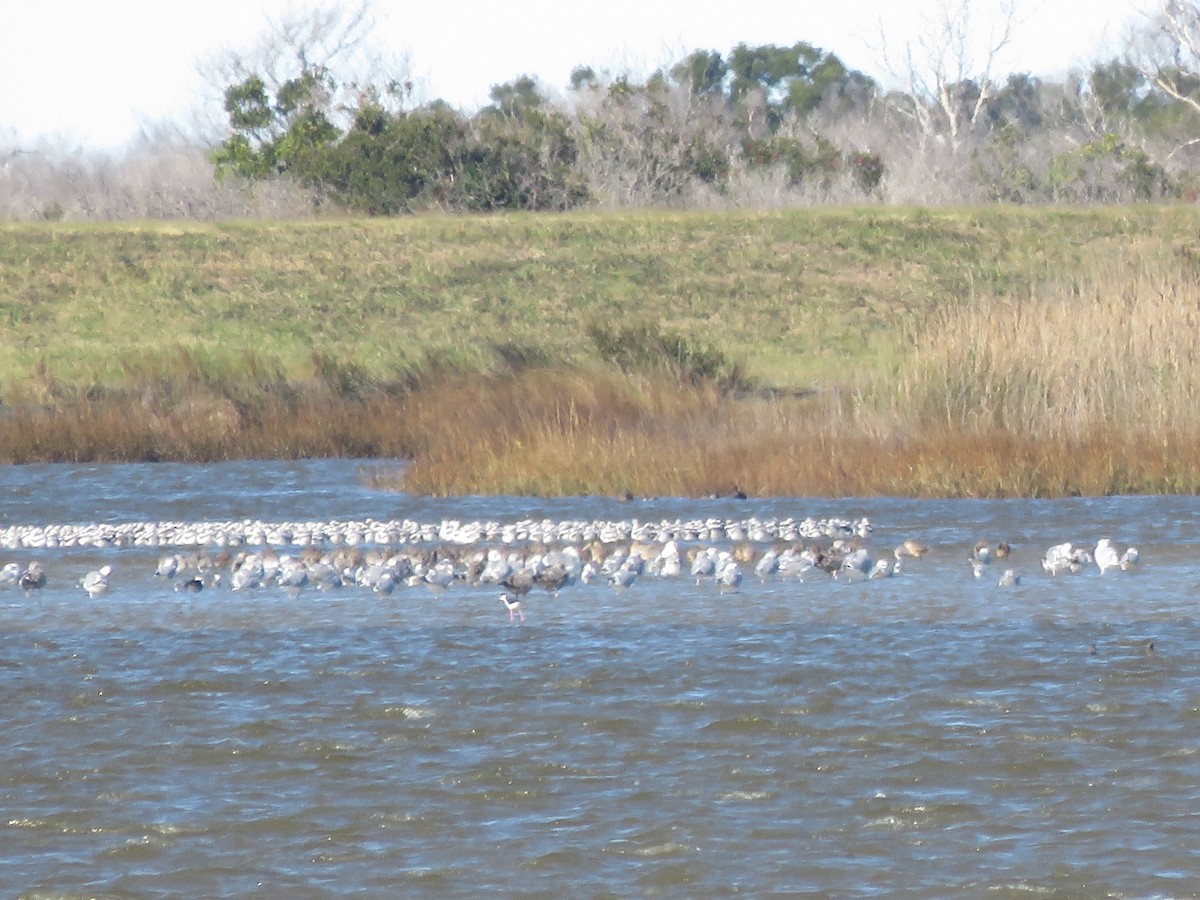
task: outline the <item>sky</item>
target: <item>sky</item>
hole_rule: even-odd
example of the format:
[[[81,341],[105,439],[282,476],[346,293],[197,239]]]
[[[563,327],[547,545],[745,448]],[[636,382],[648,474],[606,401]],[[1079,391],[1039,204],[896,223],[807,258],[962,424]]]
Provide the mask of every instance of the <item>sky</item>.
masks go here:
[[[697,48],[727,52],[738,43],[791,45],[801,40],[837,54],[848,65],[888,81],[881,43],[895,56],[930,30],[929,21],[944,0],[771,0],[602,0],[590,3],[547,0],[373,0],[373,41],[382,52],[405,57],[425,99],[442,99],[467,111],[486,103],[490,87],[527,73],[555,91],[563,89],[576,65],[643,76]],[[33,146],[39,143],[108,151],[129,143],[149,124],[190,121],[207,92],[196,63],[223,50],[249,48],[272,20],[299,4],[291,0],[9,0],[0,19],[0,146]],[[1020,13],[1013,40],[997,61],[1001,69],[1049,77],[1117,53],[1129,23],[1157,4],[1150,0],[1017,0]],[[970,0],[972,34],[985,42],[1002,0]]]

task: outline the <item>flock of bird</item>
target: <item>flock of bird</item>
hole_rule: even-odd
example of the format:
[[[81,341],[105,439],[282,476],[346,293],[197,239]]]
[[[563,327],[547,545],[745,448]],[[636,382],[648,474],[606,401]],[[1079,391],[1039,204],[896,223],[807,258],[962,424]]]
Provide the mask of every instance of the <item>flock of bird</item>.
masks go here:
[[[413,520],[303,520],[276,522],[249,519],[221,521],[141,521],[122,523],[15,525],[0,528],[0,549],[28,549],[142,547],[339,546],[417,544],[433,543],[466,546],[490,542],[508,544],[531,542],[575,544],[598,540],[604,543],[685,541],[790,541],[870,535],[871,525],[867,519],[823,518],[730,519],[711,516],[703,519],[623,520],[578,520],[526,519],[510,522],[447,519],[439,522],[420,522]]]
[[[626,590],[642,579],[687,578],[725,592],[738,592],[745,577],[807,580],[821,578],[850,583],[892,577],[930,552],[930,546],[911,538],[878,556],[866,542],[873,528],[867,520],[752,520],[745,521],[556,523],[549,520],[513,524],[444,522],[436,526],[407,525],[404,541],[372,540],[389,535],[364,528],[372,546],[359,547],[360,537],[346,538],[347,530],[243,522],[239,533],[258,548],[241,548],[225,529],[226,540],[200,549],[177,549],[160,557],[154,575],[180,592],[195,593],[215,586],[239,592],[278,587],[297,597],[304,589],[326,590],[360,587],[385,595],[406,587],[422,587],[439,594],[455,586],[494,588],[511,620],[524,619],[522,600],[535,588],[555,595],[574,584],[602,584]],[[1068,542],[1051,546],[1040,559],[1043,570],[1051,576],[1078,574],[1093,564],[1101,573],[1135,570],[1140,553],[1103,537],[1092,550]],[[46,571],[36,559],[24,567],[13,561],[0,568],[0,588],[18,587],[31,594],[46,585]],[[1008,562],[1013,551],[1007,542],[978,541],[966,558],[974,577],[983,578],[997,562]],[[80,577],[77,586],[93,599],[108,592],[115,566],[106,564]],[[1021,582],[1015,568],[1004,566],[996,584],[1010,588]],[[500,542],[491,545],[459,541],[462,534],[495,534]],[[109,530],[91,532],[92,540],[122,534],[121,526],[105,526]],[[69,537],[85,535],[85,525]],[[323,537],[319,544],[312,537],[317,530]]]

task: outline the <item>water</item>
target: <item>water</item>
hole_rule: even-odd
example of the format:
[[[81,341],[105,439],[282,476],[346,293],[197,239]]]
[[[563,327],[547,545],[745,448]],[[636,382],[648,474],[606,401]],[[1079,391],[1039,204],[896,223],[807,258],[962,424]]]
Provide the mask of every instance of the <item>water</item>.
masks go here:
[[[51,580],[42,592],[0,591],[0,885],[7,896],[193,896],[470,895],[485,891],[539,896],[918,895],[1196,896],[1200,872],[1193,817],[1200,794],[1200,634],[1196,627],[1198,501],[1192,498],[1125,498],[1044,502],[920,502],[889,500],[662,501],[467,499],[436,501],[368,490],[352,462],[8,468],[0,472],[0,524],[192,518],[580,518],[825,515],[872,518],[876,550],[916,536],[935,548],[896,578],[855,584],[746,579],[736,596],[682,579],[640,582],[624,593],[593,584],[526,598],[526,622],[511,624],[492,590],[453,588],[440,597],[415,587],[381,598],[362,590],[178,594],[152,577],[156,553],[136,549],[13,551],[4,560],[43,559]],[[1138,574],[1049,578],[1037,566],[1044,548],[1065,539],[1092,544],[1102,533],[1139,546],[1144,562]],[[1011,541],[1022,585],[1005,591],[992,576],[975,580],[964,557],[978,537]],[[116,566],[110,593],[90,601],[74,580],[103,560]]]

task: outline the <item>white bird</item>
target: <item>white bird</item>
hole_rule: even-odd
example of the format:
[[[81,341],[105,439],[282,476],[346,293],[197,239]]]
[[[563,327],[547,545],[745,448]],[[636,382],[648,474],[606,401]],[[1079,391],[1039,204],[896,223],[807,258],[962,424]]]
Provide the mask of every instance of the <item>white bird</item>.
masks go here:
[[[890,577],[893,573],[892,567],[887,559],[880,559],[875,563],[868,576],[871,579],[876,579]]]
[[[737,592],[743,579],[740,569],[734,560],[728,559],[716,577],[717,583],[721,592],[726,593]]]
[[[844,558],[840,567],[840,571],[856,578],[859,575],[867,575],[871,569],[872,563],[867,547],[859,547],[848,552]]]
[[[81,579],[80,586],[88,593],[89,597],[94,598],[106,592],[109,586],[109,577],[112,572],[112,567],[106,564],[94,571],[89,572]]]
[[[343,584],[343,577],[334,566],[323,562],[319,562],[309,566],[309,579],[311,584],[319,590],[328,590],[339,587]]]
[[[445,591],[455,580],[454,564],[449,560],[442,560],[429,569],[424,576],[424,582],[431,591],[438,593]]]
[[[297,592],[308,584],[308,572],[306,566],[298,560],[286,556],[277,569],[276,574],[276,581],[279,586],[291,591]]]
[[[1049,547],[1042,560],[1043,569],[1049,574],[1056,576],[1064,573],[1079,574],[1085,563],[1092,561],[1091,555],[1084,549],[1074,547],[1069,541]]]
[[[1093,554],[1095,562],[1102,576],[1109,569],[1120,569],[1120,556],[1117,550],[1113,545],[1111,539],[1104,537],[1098,541]]]
[[[779,555],[773,550],[768,550],[759,560],[755,567],[755,571],[759,578],[763,579],[778,572],[780,567]]]
[[[782,577],[795,577],[802,580],[804,575],[816,568],[816,561],[814,552],[807,549],[797,552],[789,548],[780,554],[778,571]]]
[[[231,590],[238,591],[256,588],[261,585],[264,577],[264,568],[261,556],[257,554],[250,554],[244,558],[239,566],[231,574]]]
[[[1004,571],[998,582],[998,587],[1012,587],[1020,584],[1020,576],[1016,574],[1014,569],[1009,568]]]
[[[21,574],[21,569],[19,564],[15,562],[11,562],[4,565],[0,572],[0,588],[5,588],[13,586],[19,581]]]
[[[500,594],[500,598],[503,604],[508,611],[510,621],[514,621],[515,615],[519,615],[522,622],[525,619],[520,600],[517,596],[506,591]]]
[[[699,585],[702,579],[714,576],[716,571],[716,554],[713,548],[707,548],[696,555],[692,563],[691,570],[691,574],[696,580],[696,584]]]
[[[486,564],[478,579],[484,584],[501,584],[513,574],[513,567],[510,561],[494,548],[488,551]]]
[[[668,540],[655,561],[656,565],[652,570],[660,577],[676,577],[680,575],[682,570],[682,562],[678,545],[676,541]]]
[[[624,589],[633,585],[636,581],[640,573],[640,569],[635,565],[631,565],[627,562],[609,576],[609,582],[612,587],[619,589]]]
[[[159,561],[155,573],[156,577],[161,577],[169,579],[174,578],[178,570],[180,562],[180,558],[179,554],[164,555]]]
[[[1136,569],[1140,562],[1140,554],[1136,547],[1128,547],[1120,560],[1120,567],[1123,571],[1130,572]]]
[[[682,563],[679,554],[659,557],[657,574],[659,577],[670,578],[677,577],[681,574],[682,568]]]

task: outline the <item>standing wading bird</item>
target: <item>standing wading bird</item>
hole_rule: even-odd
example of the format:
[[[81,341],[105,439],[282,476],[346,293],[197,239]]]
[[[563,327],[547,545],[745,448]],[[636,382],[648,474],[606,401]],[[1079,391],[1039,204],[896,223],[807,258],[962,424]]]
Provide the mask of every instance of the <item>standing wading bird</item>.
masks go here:
[[[429,590],[439,594],[445,591],[455,580],[454,564],[447,559],[436,563],[426,571],[423,577],[424,583]]]
[[[838,570],[834,573],[834,577],[851,583],[862,580],[867,577],[873,567],[873,562],[866,547],[856,547],[846,553]]]
[[[717,554],[713,548],[706,548],[698,553],[693,560],[690,571],[698,586],[704,578],[714,577],[716,572],[716,564]]]
[[[534,576],[534,583],[556,597],[559,591],[573,582],[574,576],[566,567],[560,564],[554,564],[540,569]]]
[[[179,554],[170,554],[162,557],[158,562],[155,573],[157,577],[170,579],[174,578],[180,566],[181,558]]]
[[[519,615],[521,621],[525,620],[520,599],[516,596],[506,591],[500,594],[500,598],[503,604],[508,611],[510,621],[514,621],[515,615]]]
[[[617,589],[625,589],[631,587],[636,581],[640,575],[641,569],[633,560],[639,559],[636,557],[632,557],[623,564],[614,572],[610,575],[608,579],[611,586]]]
[[[755,566],[756,575],[762,580],[777,573],[780,568],[779,554],[772,549],[765,552]]]

